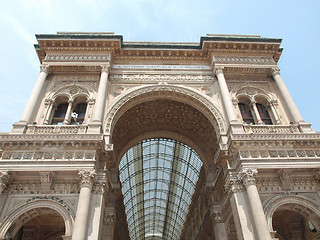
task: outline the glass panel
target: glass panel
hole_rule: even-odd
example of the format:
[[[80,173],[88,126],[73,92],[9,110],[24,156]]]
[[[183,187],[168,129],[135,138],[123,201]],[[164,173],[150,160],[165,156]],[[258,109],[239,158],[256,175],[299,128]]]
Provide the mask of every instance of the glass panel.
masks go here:
[[[198,155],[188,146],[180,142],[170,139],[157,138],[143,141],[129,149],[122,159],[119,165],[120,179],[122,186],[122,190],[129,229],[130,239],[179,239],[184,224],[199,175],[202,163]]]

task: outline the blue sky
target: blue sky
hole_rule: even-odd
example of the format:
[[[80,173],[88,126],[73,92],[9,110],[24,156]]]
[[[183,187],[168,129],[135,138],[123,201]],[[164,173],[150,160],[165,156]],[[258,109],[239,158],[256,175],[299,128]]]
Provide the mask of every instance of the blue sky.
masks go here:
[[[295,1],[271,0],[266,1],[254,0],[250,1],[230,0],[210,1],[200,0],[196,1],[184,0],[114,0],[96,0],[11,0],[2,2],[0,12],[0,28],[1,32],[0,43],[0,75],[1,93],[0,132],[6,132],[11,131],[13,123],[19,120],[39,73],[39,63],[33,45],[36,41],[34,35],[41,33],[55,33],[59,31],[112,32],[123,35],[125,41],[154,41],[177,42],[199,42],[200,37],[208,33],[217,34],[251,34],[284,39],[282,45],[284,51],[279,62],[281,74],[295,101],[305,121],[311,122],[314,130],[320,131],[320,111],[319,100],[320,83],[318,76],[320,50],[319,46],[320,32],[320,1],[316,0]]]

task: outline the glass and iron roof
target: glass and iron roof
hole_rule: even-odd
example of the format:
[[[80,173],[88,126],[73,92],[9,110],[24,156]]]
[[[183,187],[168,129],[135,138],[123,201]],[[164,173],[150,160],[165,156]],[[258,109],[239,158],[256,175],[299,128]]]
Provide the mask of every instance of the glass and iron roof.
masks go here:
[[[144,239],[166,239],[171,240],[180,238],[182,230],[199,176],[202,163],[199,157],[195,151],[183,143],[171,139],[158,138],[145,140],[130,148],[121,160],[119,167],[122,190],[130,237],[135,240]]]

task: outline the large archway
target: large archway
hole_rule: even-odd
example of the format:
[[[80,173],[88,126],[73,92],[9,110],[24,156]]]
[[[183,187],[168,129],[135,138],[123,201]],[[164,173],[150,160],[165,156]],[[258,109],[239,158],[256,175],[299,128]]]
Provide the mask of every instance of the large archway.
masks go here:
[[[276,196],[268,201],[265,206],[265,211],[270,230],[274,232],[276,237],[280,239],[319,239],[320,235],[320,212],[318,204],[307,198],[300,196]]]
[[[119,166],[120,178],[122,185],[124,206],[129,204],[130,200],[128,190],[132,187],[139,189],[140,193],[136,199],[140,199],[138,208],[131,203],[130,209],[126,206],[127,223],[130,232],[130,227],[137,225],[141,226],[132,239],[176,239],[182,230],[187,215],[190,210],[189,207],[193,199],[197,200],[197,196],[192,195],[204,183],[207,170],[215,169],[215,165],[213,161],[218,145],[219,138],[221,134],[225,134],[225,123],[220,112],[215,107],[205,96],[199,96],[195,93],[199,98],[192,96],[190,89],[184,88],[179,91],[172,91],[171,87],[163,86],[159,88],[146,87],[145,91],[140,92],[136,89],[136,94],[127,98],[124,95],[121,100],[120,96],[109,109],[106,119],[105,133],[110,135],[110,141],[113,145],[114,155],[116,165]],[[136,185],[129,187],[121,174],[123,167],[121,159],[125,158],[132,148],[146,144],[155,139],[168,139],[164,142],[179,143],[197,153],[199,163],[201,163],[195,180],[192,184],[194,188],[189,195],[188,201],[180,212],[184,214],[179,219],[175,218],[174,223],[169,223],[170,215],[173,211],[167,211],[172,207],[170,202],[178,201],[183,203],[184,200],[179,199],[179,189],[170,189],[176,186],[175,181],[170,181],[166,183],[163,179],[153,180],[151,182],[163,184],[167,187],[167,191],[160,191],[161,193],[166,192],[167,198],[158,201],[164,206],[154,205],[154,212],[159,212],[163,209],[164,214],[145,214],[151,209],[146,207],[147,202],[152,202],[147,196],[148,192],[145,188],[148,184],[144,179],[148,176],[141,174],[144,172],[158,172],[149,169],[142,164],[133,165],[139,170],[129,174],[133,175],[135,181],[127,181]],[[157,224],[145,224],[147,218],[158,219]],[[167,230],[174,225],[179,221],[180,229],[175,229]],[[136,154],[130,161],[134,159],[143,159]],[[189,177],[185,175],[180,178],[187,181]],[[191,160],[187,158],[182,160],[189,164]],[[178,166],[174,172],[178,172],[182,166]],[[135,217],[131,212],[136,209]],[[167,176],[173,176],[171,171]],[[159,161],[156,157],[155,163]],[[167,145],[162,142],[162,146]],[[154,191],[155,196],[158,191]],[[172,235],[173,232],[178,235]],[[187,91],[182,93],[182,90]]]
[[[4,219],[0,228],[0,239],[5,239],[9,237],[12,239],[18,239],[24,234],[38,234],[36,239],[46,239],[55,240],[60,239],[64,236],[71,236],[74,218],[69,210],[62,203],[55,200],[47,199],[34,199],[29,202],[17,207],[13,212]]]
[[[111,106],[106,118],[106,127],[105,131],[110,134],[110,141],[114,146],[114,153],[118,164],[122,155],[132,146],[142,140],[150,138],[163,137],[175,139],[184,142],[197,151],[204,163],[205,169],[212,167],[214,155],[218,146],[218,140],[221,134],[225,134],[225,123],[219,111],[212,110],[216,108],[211,104],[212,109],[200,101],[185,94],[172,92],[165,88],[165,91],[151,91],[131,98],[124,102],[120,99],[115,104]]]

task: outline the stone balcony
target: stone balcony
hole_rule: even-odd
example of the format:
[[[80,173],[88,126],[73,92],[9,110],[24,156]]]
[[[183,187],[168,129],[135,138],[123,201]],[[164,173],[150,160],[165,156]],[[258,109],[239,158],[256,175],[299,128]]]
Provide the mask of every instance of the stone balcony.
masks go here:
[[[297,124],[285,125],[259,125],[243,124],[244,131],[245,133],[260,134],[269,134],[267,133],[276,134],[274,133],[283,134],[294,133],[298,133],[300,132]]]
[[[28,125],[27,132],[25,133],[30,134],[82,134],[87,133],[88,127],[88,125]]]

